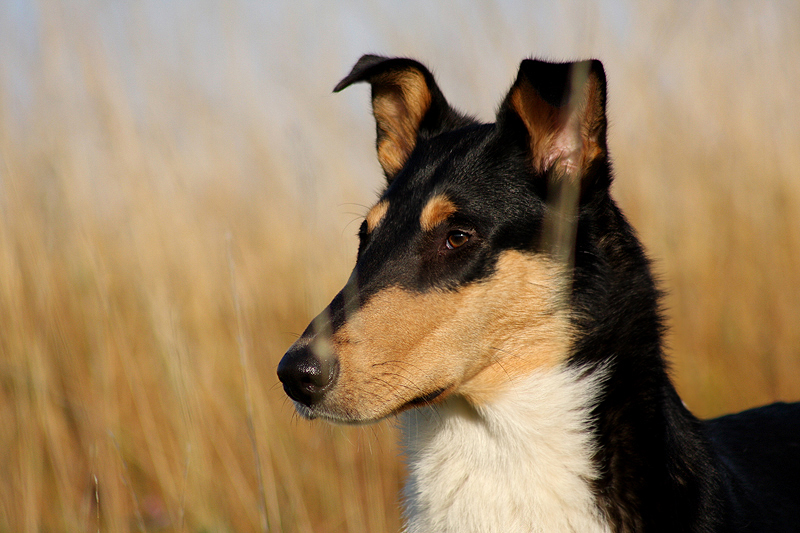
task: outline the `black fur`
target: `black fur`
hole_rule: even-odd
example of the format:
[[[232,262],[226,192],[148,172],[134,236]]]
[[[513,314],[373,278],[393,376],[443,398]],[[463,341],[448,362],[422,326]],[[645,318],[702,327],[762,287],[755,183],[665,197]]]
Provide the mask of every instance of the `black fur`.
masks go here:
[[[598,504],[616,532],[800,532],[800,404],[779,404],[702,422],[685,409],[670,380],[662,348],[664,331],[659,292],[639,240],[610,195],[611,167],[605,144],[605,75],[599,61],[581,64],[597,83],[595,104],[601,108],[602,117],[591,124],[597,132],[598,153],[582,167],[575,231],[571,294],[572,319],[580,333],[568,363],[590,372],[602,367],[609,373],[594,413],[597,466],[601,476],[594,486]],[[410,59],[364,56],[337,87],[338,91],[357,81],[373,81],[386,72],[414,69],[425,77],[432,103],[420,125],[415,145],[400,171],[388,177],[382,197],[389,202],[389,212],[371,233],[362,225],[357,263],[349,282],[327,309],[333,331],[344,323],[348,309],[364,305],[373,294],[392,285],[412,291],[450,290],[491,279],[499,254],[511,249],[539,255],[552,252],[543,237],[548,218],[554,216],[553,187],[566,179],[557,167],[561,157],[545,170],[537,170],[531,129],[511,95],[532,87],[560,122],[570,111],[573,65],[523,61],[517,81],[499,110],[496,124],[481,124],[450,108],[426,67]],[[312,387],[304,390],[292,382],[310,356],[302,342],[282,360],[279,374],[288,394],[303,404],[314,400],[303,391],[336,377],[320,376],[320,370],[307,370]],[[456,204],[458,212],[431,233],[420,232],[418,221],[422,206],[436,193],[444,193]],[[453,231],[466,232],[470,238],[464,246],[450,250],[445,242]],[[443,391],[429,391],[420,402],[426,402]],[[378,142],[388,133],[378,128]],[[303,338],[315,334],[312,325]]]

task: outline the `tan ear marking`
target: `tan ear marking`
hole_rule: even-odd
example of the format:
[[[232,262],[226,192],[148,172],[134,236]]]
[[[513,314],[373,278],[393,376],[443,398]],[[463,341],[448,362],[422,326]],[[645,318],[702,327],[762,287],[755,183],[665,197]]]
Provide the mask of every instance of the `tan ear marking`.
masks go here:
[[[569,79],[565,82],[564,91],[572,87],[571,93],[561,94],[561,103],[556,99],[543,97],[541,91],[549,88],[536,87],[537,77],[543,75],[539,67],[531,66],[527,68],[524,61],[520,75],[509,96],[509,106],[523,122],[530,135],[532,164],[537,172],[545,172],[554,168],[562,175],[580,178],[582,173],[587,171],[592,162],[602,157],[605,151],[605,127],[604,86],[602,69],[593,71],[590,62],[571,63],[568,73]],[[548,69],[567,65],[547,65]]]
[[[402,168],[416,145],[417,136],[420,125],[431,104],[432,97],[423,74],[415,69],[396,72],[390,72],[382,75],[379,82],[374,82],[373,111],[379,129],[378,150],[378,160],[387,175],[394,175]]]
[[[457,211],[455,204],[443,194],[437,194],[430,199],[422,210],[420,217],[420,225],[423,231],[430,231],[438,225],[446,220],[450,216]]]
[[[528,81],[524,80],[511,97],[511,105],[522,120],[530,134],[534,168],[539,172],[544,172],[552,161],[547,157],[542,157],[550,152],[549,148],[553,145],[553,140],[560,124],[559,109],[551,106],[546,103]]]

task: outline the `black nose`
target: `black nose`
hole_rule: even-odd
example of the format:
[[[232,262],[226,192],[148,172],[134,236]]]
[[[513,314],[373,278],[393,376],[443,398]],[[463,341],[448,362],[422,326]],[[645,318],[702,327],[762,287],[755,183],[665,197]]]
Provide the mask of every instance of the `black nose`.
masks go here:
[[[322,359],[313,353],[312,346],[308,345],[294,346],[288,350],[278,365],[277,373],[287,395],[294,400],[309,407],[318,402],[323,398],[326,392],[335,381],[338,370],[338,363],[334,355]]]

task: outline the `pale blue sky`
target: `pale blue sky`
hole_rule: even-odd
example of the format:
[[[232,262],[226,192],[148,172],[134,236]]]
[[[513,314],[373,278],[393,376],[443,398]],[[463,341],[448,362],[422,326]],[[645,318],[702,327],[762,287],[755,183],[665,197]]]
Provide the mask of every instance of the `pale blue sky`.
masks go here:
[[[717,94],[728,101],[726,112],[746,109],[758,94],[775,93],[771,108],[746,111],[753,114],[771,113],[780,121],[782,101],[795,98],[798,80],[800,9],[793,2],[636,2],[632,0],[599,0],[595,2],[512,1],[484,2],[465,1],[435,2],[417,0],[321,2],[312,1],[190,0],[81,0],[58,2],[11,0],[0,3],[0,112],[23,132],[31,116],[43,113],[49,98],[64,98],[68,107],[92,90],[84,85],[87,72],[100,67],[115,80],[134,114],[159,118],[177,132],[188,126],[183,115],[169,116],[172,105],[196,98],[232,121],[251,121],[267,129],[275,151],[291,160],[316,157],[307,147],[318,147],[319,155],[346,150],[359,162],[371,161],[369,142],[351,152],[329,124],[372,130],[365,90],[352,89],[334,97],[330,90],[363,52],[414,56],[432,67],[448,97],[455,105],[488,120],[514,76],[520,58],[531,56],[558,59],[594,57],[602,59],[609,74],[612,135],[636,136],[636,106],[654,105],[641,95],[663,92],[663,98],[681,101],[688,116],[706,112]],[[712,115],[696,124],[710,139],[717,133]],[[617,113],[617,105],[629,106],[631,113]]]

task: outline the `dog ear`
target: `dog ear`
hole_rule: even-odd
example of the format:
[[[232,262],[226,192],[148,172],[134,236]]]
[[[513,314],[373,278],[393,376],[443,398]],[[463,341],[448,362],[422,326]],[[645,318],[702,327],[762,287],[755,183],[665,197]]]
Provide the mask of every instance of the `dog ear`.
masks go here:
[[[389,182],[393,179],[406,163],[420,136],[431,135],[459,125],[468,120],[450,107],[436,84],[432,75],[425,66],[414,60],[403,58],[389,58],[372,55],[364,55],[357,62],[350,73],[336,85],[333,92],[338,92],[354,83],[364,81],[371,84],[373,113],[376,121],[377,137],[376,143],[378,159]]]
[[[606,81],[602,63],[596,60],[557,64],[525,59],[521,64],[517,78],[501,107],[497,120],[501,128],[515,129],[510,123],[522,124],[526,130],[532,164],[536,173],[549,173],[554,170],[556,176],[564,176],[581,181],[585,186],[585,180],[593,174],[593,164],[604,160],[607,152],[606,137]]]

